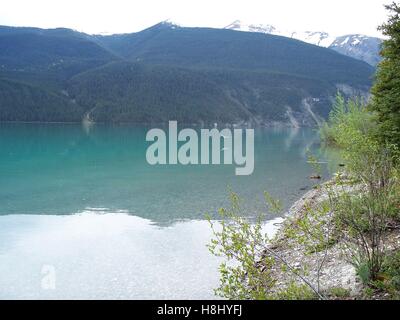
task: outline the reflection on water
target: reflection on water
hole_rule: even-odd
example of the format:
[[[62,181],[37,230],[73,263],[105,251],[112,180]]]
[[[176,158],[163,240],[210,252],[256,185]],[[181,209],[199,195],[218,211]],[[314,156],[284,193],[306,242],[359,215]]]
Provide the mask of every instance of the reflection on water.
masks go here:
[[[262,195],[264,190],[281,199],[286,208],[313,184],[308,178],[313,171],[307,163],[308,150],[320,157],[318,136],[312,129],[260,128],[255,130],[255,170],[252,176],[235,176],[233,166],[225,165],[188,166],[174,165],[153,167],[146,163],[145,152],[148,145],[145,141],[146,127],[96,125],[83,128],[78,125],[40,124],[0,124],[0,298],[62,298],[193,299],[214,299],[213,290],[218,284],[218,260],[209,254],[206,247],[211,235],[208,222],[204,220],[205,213],[215,214],[216,209],[226,204],[228,186],[244,198],[244,214],[252,215],[266,210]],[[50,290],[43,289],[43,279],[47,276],[45,266],[55,269],[56,289]],[[271,232],[275,230],[271,215],[267,215],[266,231]]]
[[[308,178],[312,170],[307,163],[307,150],[318,153],[318,135],[311,129],[269,128],[255,129],[255,170],[252,176],[235,176],[233,165],[208,165],[186,166],[179,165],[151,166],[146,163],[145,152],[149,144],[145,140],[146,128],[129,126],[113,126],[97,125],[84,129],[80,125],[40,124],[0,124],[0,214],[73,214],[91,207],[103,207],[112,212],[124,210],[132,214],[163,224],[184,219],[203,219],[205,213],[213,214],[219,207],[226,204],[226,196],[229,188],[237,192],[245,198],[247,212],[266,211],[262,199],[264,189],[283,200],[286,206],[293,202],[311,183]]]
[[[180,222],[167,227],[159,227],[144,219],[120,213],[116,214],[102,214],[102,210],[94,210],[75,215],[63,216],[10,215],[0,217],[0,299],[183,299],[214,299],[213,290],[218,284],[218,260],[208,253],[206,246],[211,236],[209,225],[206,221],[194,221]],[[43,286],[48,268],[54,270],[55,287]],[[272,234],[277,227],[270,223],[266,226],[265,231]]]

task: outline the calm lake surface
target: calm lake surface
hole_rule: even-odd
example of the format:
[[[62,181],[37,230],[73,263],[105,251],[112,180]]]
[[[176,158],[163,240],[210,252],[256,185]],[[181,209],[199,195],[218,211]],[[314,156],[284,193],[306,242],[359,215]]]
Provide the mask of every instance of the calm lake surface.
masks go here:
[[[146,161],[145,154],[149,143],[145,141],[147,129],[143,127],[98,125],[88,128],[71,124],[0,124],[0,299],[15,298],[128,299],[151,298],[214,299],[213,290],[218,284],[218,260],[210,255],[205,247],[211,236],[208,223],[205,219],[206,212],[217,218],[216,210],[226,204],[229,190],[235,191],[242,197],[246,214],[253,216],[260,212],[267,213],[266,229],[272,233],[275,229],[276,215],[268,214],[263,199],[263,190],[282,200],[286,209],[313,185],[308,177],[314,172],[307,162],[308,150],[322,159],[317,133],[311,129],[265,128],[255,130],[255,170],[251,176],[235,176],[235,165],[212,165],[184,166],[180,165],[150,166]]]

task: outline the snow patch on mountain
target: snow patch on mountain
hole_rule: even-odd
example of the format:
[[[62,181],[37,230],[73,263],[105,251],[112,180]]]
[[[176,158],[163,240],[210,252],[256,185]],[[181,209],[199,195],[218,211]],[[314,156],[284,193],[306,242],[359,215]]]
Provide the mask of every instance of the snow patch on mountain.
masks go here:
[[[324,47],[328,47],[335,41],[336,37],[332,36],[325,32],[311,31],[307,31],[301,32],[281,29],[269,24],[255,24],[245,23],[239,20],[237,20],[224,28],[226,29],[249,32],[257,32],[276,35],[283,36],[295,39],[305,42]]]
[[[299,40],[304,42],[334,50],[340,53],[366,62],[374,66],[381,60],[379,53],[382,39],[359,34],[355,34],[342,36],[336,36],[320,31],[306,31],[300,32],[281,29],[269,24],[258,24],[246,23],[236,19],[234,22],[225,27],[225,29],[248,32],[257,32],[287,37]]]
[[[378,64],[381,59],[379,54],[381,47],[382,39],[367,36],[359,34],[355,34],[351,35],[348,35],[337,37],[335,41],[328,47],[340,53],[357,59],[362,60],[374,66]]]

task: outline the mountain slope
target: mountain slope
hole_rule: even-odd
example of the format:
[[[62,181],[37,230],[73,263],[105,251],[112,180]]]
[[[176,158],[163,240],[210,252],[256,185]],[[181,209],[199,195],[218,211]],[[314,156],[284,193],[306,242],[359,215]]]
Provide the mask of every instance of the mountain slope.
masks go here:
[[[283,122],[295,125],[310,125],[329,112],[331,98],[339,88],[345,88],[345,92],[367,92],[374,69],[366,63],[344,56],[333,51],[288,38],[258,33],[247,33],[228,30],[204,28],[183,28],[167,23],[162,23],[137,33],[107,36],[92,36],[66,29],[50,29],[0,27],[0,121],[80,121],[84,118],[104,122],[127,122],[148,123],[172,120],[189,123],[211,123],[215,122],[268,124],[276,122]]]
[[[108,51],[91,40],[89,36],[67,29],[60,28],[56,29],[18,28],[0,26],[0,72],[20,72],[48,74],[55,74],[66,77],[103,64],[115,59],[115,56]]]
[[[78,103],[90,110],[89,115],[90,120],[105,122],[131,122],[140,123],[163,122],[173,119],[188,123],[206,121],[212,119],[216,121],[232,121],[245,118],[245,112],[225,99],[223,92],[218,88],[218,84],[209,77],[189,70],[166,67],[155,67],[125,62],[116,62],[79,75],[71,79],[68,91]]]
[[[127,48],[120,43],[126,41],[131,47],[129,51],[119,51],[118,53],[132,61],[142,62],[153,64],[170,65],[193,68],[219,68],[266,71],[271,72],[287,73],[329,81],[333,83],[345,82],[357,86],[368,86],[370,82],[370,77],[374,69],[365,63],[340,55],[328,49],[317,47],[298,41],[277,36],[257,33],[246,33],[220,29],[198,28],[183,28],[165,24],[157,25],[142,32],[120,40],[119,47]],[[116,51],[118,46],[114,46],[109,48]],[[104,37],[104,44],[107,45],[107,37]]]
[[[295,39],[319,46],[329,48],[347,56],[364,61],[375,67],[380,60],[380,47],[382,43],[382,39],[358,34],[349,35],[337,37],[331,35],[325,32],[315,31],[304,31],[304,32],[285,30],[280,29],[272,25],[266,24],[251,24],[237,20],[224,28],[226,29],[239,31],[254,32],[277,35]]]
[[[380,50],[381,50],[382,40],[378,38],[365,36],[365,35],[356,34],[354,35],[349,35],[338,37],[335,40],[329,47],[329,48],[338,52],[345,55],[350,56],[357,59],[365,61],[371,65],[376,66],[380,62],[381,58],[379,54]]]
[[[81,120],[82,108],[67,97],[45,89],[36,86],[18,82],[0,79],[0,121],[38,121],[43,122],[47,121],[62,122],[73,122]]]
[[[239,20],[235,20],[234,22],[225,27],[225,29],[233,30],[237,31],[254,32],[276,35],[282,36],[295,39],[315,45],[324,47],[328,47],[335,41],[335,37],[332,36],[325,32],[315,31],[304,31],[304,32],[285,30],[281,29],[269,24],[257,24],[245,23]]]
[[[317,97],[318,103],[314,103],[316,113],[325,117],[329,111],[329,101],[323,100],[336,93],[336,87],[325,82],[288,75],[249,71],[207,70],[197,70],[123,62],[116,62],[76,76],[71,79],[68,89],[70,95],[89,112],[89,118],[94,121],[117,122],[164,122],[174,119],[187,123],[206,123],[221,122],[230,123],[251,122],[257,124],[265,124],[289,121],[288,112],[301,124],[314,124],[313,120],[304,108],[304,102],[311,97]]]

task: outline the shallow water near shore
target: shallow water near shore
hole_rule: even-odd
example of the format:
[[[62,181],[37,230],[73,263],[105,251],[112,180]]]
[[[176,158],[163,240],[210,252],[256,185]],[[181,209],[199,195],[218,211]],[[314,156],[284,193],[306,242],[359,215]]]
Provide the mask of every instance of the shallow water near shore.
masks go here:
[[[235,166],[229,165],[184,166],[180,165],[152,166],[146,163],[145,153],[149,144],[145,140],[146,128],[127,125],[123,126],[97,125],[89,129],[75,124],[0,124],[0,298],[45,299],[61,298],[96,299],[211,299],[215,298],[212,289],[218,285],[218,260],[208,253],[206,246],[211,236],[210,228],[204,217],[207,212],[217,219],[216,209],[227,204],[228,189],[237,192],[242,198],[246,215],[266,214],[266,230],[272,233],[276,228],[273,221],[277,216],[267,212],[263,199],[264,190],[281,199],[286,209],[313,185],[308,177],[314,172],[307,162],[308,150],[323,160],[319,147],[318,135],[313,129],[261,128],[255,130],[255,172],[250,176],[235,176]],[[46,287],[50,269],[55,286]]]

